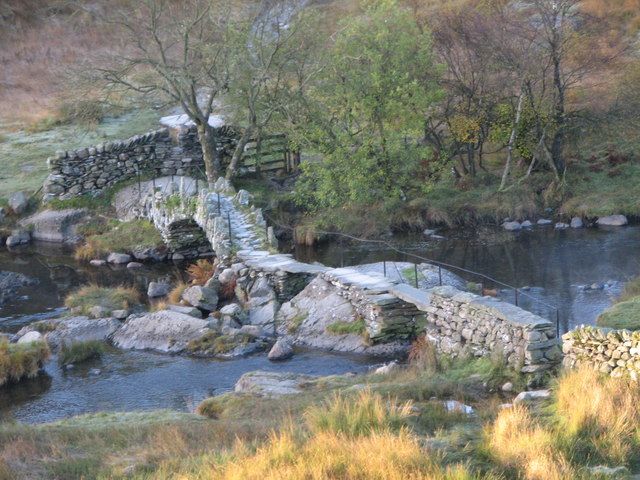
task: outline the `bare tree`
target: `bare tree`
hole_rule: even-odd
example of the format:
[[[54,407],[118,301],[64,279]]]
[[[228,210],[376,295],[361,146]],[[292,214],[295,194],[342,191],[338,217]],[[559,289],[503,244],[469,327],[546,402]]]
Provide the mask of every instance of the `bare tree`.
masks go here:
[[[231,64],[236,46],[238,22],[237,13],[232,6],[233,0],[143,0],[134,12],[126,11],[109,20],[118,24],[123,30],[126,53],[115,56],[108,67],[98,69],[111,90],[127,90],[146,95],[159,93],[171,103],[178,104],[196,126],[201,145],[208,183],[213,183],[220,173],[221,165],[216,129],[209,122],[218,98],[229,88]]]

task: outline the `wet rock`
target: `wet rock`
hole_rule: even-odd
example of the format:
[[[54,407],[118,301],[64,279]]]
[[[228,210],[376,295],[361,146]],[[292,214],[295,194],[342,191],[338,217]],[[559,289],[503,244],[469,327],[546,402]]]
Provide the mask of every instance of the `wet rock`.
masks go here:
[[[107,259],[107,262],[113,264],[126,264],[130,262],[132,257],[128,254],[122,253],[110,253]]]
[[[132,254],[135,259],[139,261],[150,261],[160,262],[165,260],[167,256],[166,253],[157,248],[145,247],[137,247],[132,250]]]
[[[285,339],[281,338],[275,343],[271,349],[268,354],[268,359],[274,361],[280,361],[288,359],[292,357],[294,352],[290,342]]]
[[[28,205],[29,198],[27,194],[21,190],[10,195],[8,202],[10,207],[15,213],[19,215],[23,213],[26,209]]]
[[[178,353],[186,349],[188,342],[201,338],[206,333],[211,331],[206,320],[198,319],[186,314],[164,310],[140,316],[132,316],[114,333],[112,340],[115,346],[125,349],[150,349],[163,352]]]
[[[99,267],[107,265],[107,264],[106,260],[96,259],[94,259],[89,262],[89,264],[93,266]]]
[[[396,371],[400,368],[399,364],[395,361],[392,361],[382,366],[377,368],[374,372],[375,374],[386,375]]]
[[[170,284],[162,282],[150,282],[148,287],[147,292],[148,297],[152,298],[156,298],[166,296],[170,292],[172,288]]]
[[[528,220],[526,220],[522,222],[521,227],[524,228],[532,228],[533,226],[532,222]]]
[[[89,374],[93,376],[97,376],[101,374],[102,373],[100,369],[96,368],[94,368],[89,371]]]
[[[563,222],[559,222],[555,224],[555,229],[559,230],[563,230],[568,228],[571,226],[568,224]]]
[[[426,236],[431,236],[435,234],[436,232],[436,230],[432,229],[426,229],[421,233]]]
[[[192,316],[195,318],[203,319],[203,315],[201,311],[197,308],[189,306],[174,305],[170,305],[166,308],[169,310],[180,313]]]
[[[88,219],[87,213],[87,209],[65,209],[63,210],[46,210],[38,213],[25,219],[20,222],[21,226],[30,230],[33,240],[57,243],[77,243],[83,238],[78,232],[78,227]]]
[[[193,286],[186,289],[185,290],[182,295],[182,299],[189,304],[194,307],[209,311],[213,311],[216,309],[218,301],[218,296],[216,291],[211,288],[199,286]]]
[[[538,225],[543,226],[550,225],[553,223],[552,220],[548,219],[539,219],[537,222]]]
[[[609,216],[601,217],[596,221],[597,225],[602,226],[624,226],[628,224],[628,218],[624,215],[611,215]]]
[[[31,239],[31,235],[29,231],[17,229],[18,230],[13,230],[11,235],[7,238],[6,243],[7,247],[12,247],[29,243]]]
[[[8,298],[13,296],[22,288],[28,286],[38,284],[37,280],[20,273],[4,271],[0,271],[0,305],[2,305]]]
[[[571,228],[582,228],[584,225],[583,220],[579,217],[573,217],[571,220],[570,224]]]
[[[39,332],[35,331],[30,331],[25,334],[18,339],[17,343],[21,344],[35,342],[40,341],[43,339],[43,335]]]
[[[82,342],[94,340],[105,341],[120,327],[121,323],[114,318],[109,318],[91,319],[86,316],[79,316],[59,320],[56,324],[55,330],[47,333],[45,337],[50,346],[55,349],[59,348],[62,343]]]
[[[237,382],[234,389],[236,393],[248,394],[267,397],[276,397],[301,393],[304,389],[314,382],[318,377],[302,374],[257,371],[245,373]]]
[[[127,264],[127,268],[130,269],[138,269],[143,267],[143,264],[138,262],[130,262]]]
[[[551,390],[533,390],[531,391],[525,391],[520,393],[514,398],[513,403],[514,405],[523,404],[527,404],[545,400],[551,397]]]
[[[503,228],[508,231],[516,231],[520,230],[523,226],[519,223],[521,222],[513,221],[507,221],[502,224]]]

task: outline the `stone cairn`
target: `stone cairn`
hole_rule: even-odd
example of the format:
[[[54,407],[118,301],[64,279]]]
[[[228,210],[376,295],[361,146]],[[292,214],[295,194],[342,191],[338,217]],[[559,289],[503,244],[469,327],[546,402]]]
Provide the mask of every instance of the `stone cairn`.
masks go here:
[[[564,356],[563,365],[568,368],[574,368],[582,366],[588,366],[614,377],[626,377],[637,381],[640,371],[640,331],[617,330],[587,326],[583,326],[563,335],[563,348]]]

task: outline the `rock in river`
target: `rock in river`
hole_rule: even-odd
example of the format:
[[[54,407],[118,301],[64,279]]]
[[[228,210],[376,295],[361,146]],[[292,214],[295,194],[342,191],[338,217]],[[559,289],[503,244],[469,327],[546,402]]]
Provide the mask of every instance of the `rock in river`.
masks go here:
[[[150,349],[165,352],[177,353],[185,350],[188,342],[201,338],[206,333],[210,331],[208,327],[209,321],[195,318],[193,316],[171,311],[163,310],[136,317],[130,317],[114,334],[112,340],[115,346],[126,349]]]
[[[275,343],[268,354],[268,359],[274,361],[280,361],[285,360],[293,356],[293,349],[289,341],[285,339],[281,338]]]
[[[22,227],[29,228],[33,239],[39,241],[62,243],[76,243],[83,237],[76,231],[79,225],[87,220],[87,209],[65,209],[63,210],[45,210],[27,218],[20,222]]]
[[[114,318],[109,318],[91,319],[85,316],[79,316],[60,320],[56,324],[55,329],[45,335],[47,342],[54,348],[58,348],[62,343],[81,342],[95,340],[102,341],[106,341],[117,329],[121,325],[119,321]]]
[[[625,215],[611,215],[609,216],[601,217],[596,221],[597,225],[602,226],[624,226],[628,224],[628,221]]]
[[[272,397],[301,393],[306,385],[313,383],[318,377],[307,375],[283,372],[284,373],[259,371],[244,373],[235,385],[235,392],[259,396]]]

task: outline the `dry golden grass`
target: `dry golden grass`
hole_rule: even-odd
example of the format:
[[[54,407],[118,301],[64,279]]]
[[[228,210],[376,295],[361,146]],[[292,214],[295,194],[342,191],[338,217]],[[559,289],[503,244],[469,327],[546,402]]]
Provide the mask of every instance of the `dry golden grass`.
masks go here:
[[[167,296],[167,300],[169,304],[176,304],[176,305],[181,303],[181,298],[182,294],[189,285],[183,281],[179,281],[176,285]]]
[[[203,285],[210,279],[211,279],[215,270],[216,263],[214,261],[203,259],[199,259],[195,263],[190,265],[187,269],[187,273],[189,276],[192,285]]]
[[[24,378],[32,378],[36,376],[50,355],[50,351],[46,342],[40,341],[24,344],[10,344],[4,339],[0,339],[0,387],[9,382],[13,382],[18,381]]]
[[[68,295],[65,300],[65,306],[71,309],[77,309],[79,313],[86,315],[90,313],[90,309],[95,306],[101,306],[111,311],[122,309],[127,309],[140,302],[140,292],[133,287],[122,286],[113,288],[101,287],[94,284],[84,286]]]

